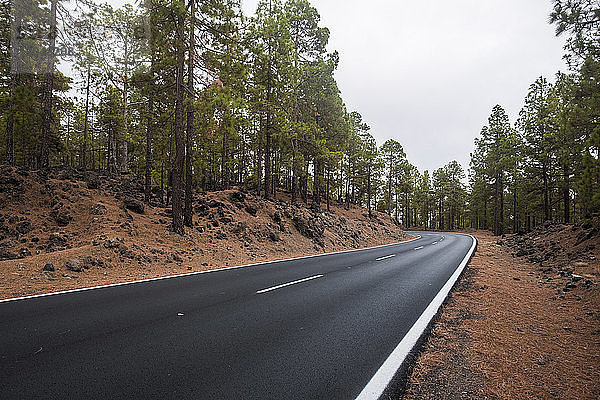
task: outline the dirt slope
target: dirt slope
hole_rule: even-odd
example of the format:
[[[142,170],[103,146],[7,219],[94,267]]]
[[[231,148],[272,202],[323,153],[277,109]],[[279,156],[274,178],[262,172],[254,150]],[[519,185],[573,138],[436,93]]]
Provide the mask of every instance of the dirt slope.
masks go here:
[[[197,271],[284,258],[384,244],[405,240],[410,238],[384,214],[375,212],[371,220],[364,209],[353,207],[348,210],[335,203],[330,212],[314,212],[304,206],[290,206],[288,199],[267,201],[239,190],[232,190],[199,195],[194,202],[193,226],[183,238],[169,231],[170,209],[143,206],[141,186],[132,176],[111,179],[89,174],[86,181],[74,171],[28,172],[0,166],[0,298],[5,298]]]

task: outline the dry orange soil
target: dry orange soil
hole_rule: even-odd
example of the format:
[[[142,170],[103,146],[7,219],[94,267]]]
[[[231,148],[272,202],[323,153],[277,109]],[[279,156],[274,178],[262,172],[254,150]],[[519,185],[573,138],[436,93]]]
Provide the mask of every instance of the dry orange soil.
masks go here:
[[[533,236],[532,243],[541,245],[544,240],[553,241],[557,255],[541,266],[514,256],[515,250],[486,232],[477,232],[478,249],[442,312],[423,348],[408,379],[406,392],[402,399],[600,399],[600,265],[598,259],[600,237],[591,237],[593,245],[587,244],[587,252],[573,252],[570,257],[560,257],[575,248],[575,228],[568,227],[552,233]]]

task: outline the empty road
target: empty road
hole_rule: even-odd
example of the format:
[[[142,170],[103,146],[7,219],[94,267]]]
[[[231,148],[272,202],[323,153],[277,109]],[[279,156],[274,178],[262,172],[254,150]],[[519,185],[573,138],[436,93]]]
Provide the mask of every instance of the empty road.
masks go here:
[[[474,239],[467,235],[444,233],[420,233],[420,238],[409,242],[361,250],[317,256],[115,286],[0,302],[0,399],[54,399],[117,398],[140,399],[156,398],[199,399],[354,399],[360,394],[457,269],[474,247]]]

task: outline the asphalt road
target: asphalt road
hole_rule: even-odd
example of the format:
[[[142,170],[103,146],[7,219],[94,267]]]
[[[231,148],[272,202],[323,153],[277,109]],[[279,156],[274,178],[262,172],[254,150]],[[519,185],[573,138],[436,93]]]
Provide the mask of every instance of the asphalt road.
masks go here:
[[[4,302],[0,302],[0,399],[52,399],[119,398],[138,399],[159,398],[196,399],[353,399],[358,395],[460,264],[472,245],[472,237],[456,234],[422,233],[420,239],[401,244],[191,275]]]

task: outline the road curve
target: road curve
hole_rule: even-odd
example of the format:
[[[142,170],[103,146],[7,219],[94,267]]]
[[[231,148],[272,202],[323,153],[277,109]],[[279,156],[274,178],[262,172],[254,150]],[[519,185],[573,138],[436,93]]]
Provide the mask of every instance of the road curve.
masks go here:
[[[0,399],[148,398],[210,399],[354,399],[361,393],[474,247],[474,239],[467,235],[444,233],[420,233],[420,238],[406,243],[183,276],[10,301],[0,302]]]

